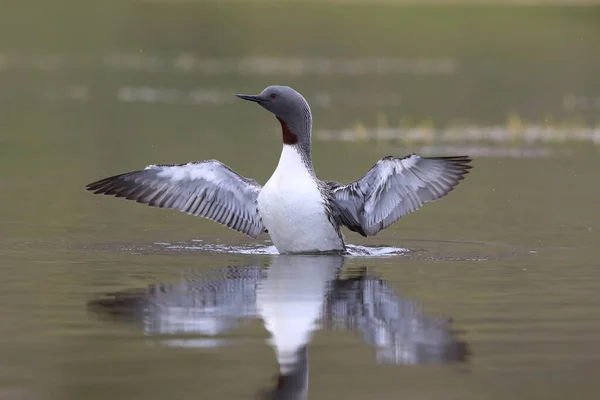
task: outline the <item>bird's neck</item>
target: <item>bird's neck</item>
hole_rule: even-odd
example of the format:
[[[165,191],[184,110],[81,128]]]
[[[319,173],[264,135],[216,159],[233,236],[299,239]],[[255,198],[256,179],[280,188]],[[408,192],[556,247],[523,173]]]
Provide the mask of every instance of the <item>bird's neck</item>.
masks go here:
[[[278,117],[282,130],[282,140],[284,148],[283,151],[282,158],[287,148],[293,149],[299,155],[307,169],[314,172],[311,157],[311,139],[312,119],[309,111],[301,118],[299,118],[294,121],[287,121]]]

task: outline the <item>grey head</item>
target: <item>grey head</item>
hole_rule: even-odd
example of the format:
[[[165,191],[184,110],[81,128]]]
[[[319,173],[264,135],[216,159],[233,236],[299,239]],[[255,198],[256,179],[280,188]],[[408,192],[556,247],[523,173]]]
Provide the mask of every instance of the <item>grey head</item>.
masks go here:
[[[242,99],[258,103],[262,107],[274,114],[281,124],[282,128],[282,135],[283,143],[291,145],[297,144],[310,146],[310,139],[312,124],[312,120],[311,111],[308,103],[302,95],[292,88],[287,86],[275,86],[267,86],[259,95],[253,95],[237,94],[236,96]]]

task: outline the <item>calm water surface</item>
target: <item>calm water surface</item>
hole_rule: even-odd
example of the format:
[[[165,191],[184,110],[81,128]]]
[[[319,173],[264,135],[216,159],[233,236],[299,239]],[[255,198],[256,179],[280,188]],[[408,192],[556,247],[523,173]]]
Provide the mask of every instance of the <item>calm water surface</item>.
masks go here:
[[[489,15],[482,11],[451,12],[441,25],[431,23],[440,15],[428,10],[373,9],[371,18],[404,20],[405,24],[372,24],[372,41],[363,29],[364,44],[347,31],[367,10],[350,8],[297,12],[298,21],[314,19],[329,34],[311,36],[300,51],[292,52],[254,23],[250,31],[221,32],[215,16],[243,23],[246,8],[145,5],[97,11],[97,24],[83,24],[85,12],[75,8],[51,26],[40,20],[38,42],[27,36],[9,42],[10,25],[2,24],[0,151],[0,322],[0,399],[239,399],[269,396],[321,399],[401,398],[420,399],[596,399],[600,393],[600,272],[597,255],[600,227],[597,144],[502,142],[458,140],[368,140],[356,121],[370,129],[395,125],[405,113],[438,121],[464,117],[481,126],[500,125],[511,111],[534,120],[548,110],[568,117],[579,108],[583,119],[600,120],[593,100],[600,92],[597,79],[597,29],[587,13],[546,11],[530,23],[562,30],[561,41],[532,34],[517,42],[497,38],[493,21],[513,21],[511,12]],[[313,152],[316,171],[322,179],[355,180],[383,156],[429,151],[439,155],[475,151],[474,169],[449,197],[421,209],[368,241],[347,231],[346,240],[360,249],[379,252],[377,256],[319,257],[284,257],[271,253],[266,235],[255,241],[208,221],[85,192],[85,183],[152,164],[216,158],[264,184],[277,164],[280,148],[278,124],[267,112],[232,97],[235,92],[257,92],[269,83],[287,83],[302,90],[313,106],[316,130],[338,132],[350,129],[363,139],[341,140],[335,135],[316,135]],[[531,46],[542,46],[549,66],[542,76],[530,74],[540,60],[529,55]],[[514,32],[526,32],[531,10],[514,18]],[[478,36],[461,28],[466,21],[477,21]],[[215,41],[201,40],[203,31],[216,32]],[[499,39],[501,55],[485,44]],[[383,246],[407,251],[386,255]],[[501,80],[507,89],[484,87]],[[418,48],[407,37],[422,38]],[[286,11],[276,6],[269,11],[279,15]],[[425,35],[435,24],[437,37]],[[390,37],[402,38],[395,48]],[[299,39],[287,30],[290,42]]]

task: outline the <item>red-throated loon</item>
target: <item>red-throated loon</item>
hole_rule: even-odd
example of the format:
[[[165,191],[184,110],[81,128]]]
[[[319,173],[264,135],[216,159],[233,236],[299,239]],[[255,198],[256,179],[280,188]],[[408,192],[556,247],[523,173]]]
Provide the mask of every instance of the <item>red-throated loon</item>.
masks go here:
[[[176,165],[172,164],[151,165],[142,170],[116,175],[87,185],[87,189],[97,194],[113,195],[157,207],[177,209],[186,213],[204,217],[255,238],[267,231],[279,253],[298,253],[344,251],[346,246],[340,228],[344,226],[366,237],[373,236],[423,205],[447,195],[470,170],[470,158],[466,156],[424,158],[414,154],[401,158],[389,156],[381,159],[359,180],[345,185],[337,182],[318,180],[311,161],[311,140],[312,118],[309,105],[302,95],[288,86],[269,86],[258,95],[236,95],[242,99],[255,102],[275,115],[281,124],[283,148],[278,165],[268,182],[263,187],[255,181],[241,176],[219,161],[209,160]]]

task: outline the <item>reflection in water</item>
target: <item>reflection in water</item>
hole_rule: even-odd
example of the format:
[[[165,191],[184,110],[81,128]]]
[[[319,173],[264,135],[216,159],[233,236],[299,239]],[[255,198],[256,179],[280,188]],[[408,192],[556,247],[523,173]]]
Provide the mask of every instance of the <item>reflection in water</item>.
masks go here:
[[[466,343],[457,340],[446,319],[425,315],[415,302],[399,297],[387,282],[363,270],[350,272],[350,276],[342,279],[343,256],[282,256],[274,256],[268,269],[256,266],[223,268],[208,273],[204,271],[188,274],[180,283],[151,285],[147,290],[131,290],[111,293],[108,297],[91,301],[90,308],[114,316],[142,321],[146,336],[161,335],[161,343],[168,346],[213,347],[227,345],[229,341],[217,338],[247,320],[261,318],[271,335],[269,342],[275,352],[280,368],[276,386],[264,395],[268,398],[306,398],[308,387],[308,345],[314,331],[321,329],[359,331],[366,342],[376,349],[377,362],[391,364],[441,363],[466,360],[469,353]],[[182,334],[202,335],[202,338],[163,339],[165,335],[178,335]]]

